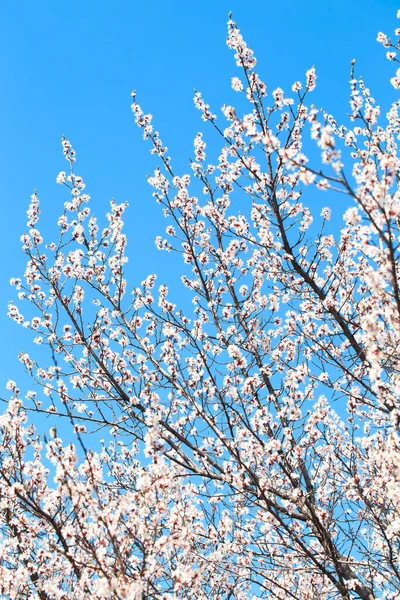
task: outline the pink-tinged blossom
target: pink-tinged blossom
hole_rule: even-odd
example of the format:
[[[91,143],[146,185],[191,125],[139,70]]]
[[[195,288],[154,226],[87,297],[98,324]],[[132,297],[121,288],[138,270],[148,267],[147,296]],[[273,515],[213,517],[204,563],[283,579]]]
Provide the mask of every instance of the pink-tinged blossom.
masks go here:
[[[400,69],[397,69],[396,74],[396,76],[391,78],[390,81],[392,85],[395,89],[400,89]]]
[[[324,207],[321,212],[321,216],[326,220],[330,220],[331,216],[331,209],[328,207]]]
[[[380,32],[379,31],[377,38],[376,38],[378,42],[382,44],[383,46],[388,47],[390,46],[390,42],[389,39],[384,33]]]
[[[315,67],[310,68],[306,73],[306,87],[307,91],[312,91],[315,89],[317,76],[316,75]]]
[[[231,81],[232,89],[237,92],[239,92],[243,90],[243,85],[241,81],[238,77],[233,77]]]

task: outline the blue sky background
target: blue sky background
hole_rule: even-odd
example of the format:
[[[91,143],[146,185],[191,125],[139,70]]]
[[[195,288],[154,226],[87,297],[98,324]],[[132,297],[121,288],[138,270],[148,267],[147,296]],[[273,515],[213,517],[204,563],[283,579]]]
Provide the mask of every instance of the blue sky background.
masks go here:
[[[384,106],[396,97],[388,82],[396,66],[386,61],[384,49],[375,40],[379,29],[390,35],[400,23],[396,19],[397,3],[392,0],[290,0],[279,2],[255,0],[251,2],[219,0],[198,2],[183,1],[71,0],[0,2],[0,70],[3,84],[0,96],[0,153],[3,226],[0,243],[0,317],[2,340],[0,344],[0,397],[8,378],[24,381],[17,355],[21,349],[30,350],[31,335],[7,320],[7,302],[16,295],[8,284],[10,277],[22,275],[25,263],[19,239],[25,229],[26,211],[33,188],[37,188],[42,204],[42,230],[48,243],[56,234],[56,220],[67,197],[55,180],[57,173],[67,166],[62,154],[60,141],[62,133],[72,142],[78,157],[76,172],[83,176],[92,199],[92,210],[98,215],[106,213],[110,198],[131,203],[127,224],[129,243],[131,286],[138,284],[146,273],[155,271],[171,283],[180,273],[166,261],[167,255],[155,251],[154,238],[165,231],[165,222],[146,182],[146,174],[153,171],[156,164],[134,123],[130,108],[130,91],[136,88],[140,105],[154,116],[154,122],[170,151],[176,171],[187,172],[195,132],[207,129],[193,105],[193,88],[200,89],[216,113],[224,102],[233,103],[236,98],[230,88],[230,78],[238,74],[232,54],[225,45],[227,15],[230,10],[258,59],[260,73],[271,91],[278,85],[288,90],[294,80],[303,79],[305,71],[314,64],[317,68],[318,87],[313,100],[343,121],[348,111],[348,85],[350,60],[357,57],[357,72],[362,74],[377,100]]]

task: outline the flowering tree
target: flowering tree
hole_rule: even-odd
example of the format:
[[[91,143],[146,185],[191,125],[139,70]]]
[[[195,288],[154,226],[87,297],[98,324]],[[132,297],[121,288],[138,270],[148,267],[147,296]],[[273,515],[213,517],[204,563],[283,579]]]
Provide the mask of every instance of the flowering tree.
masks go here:
[[[378,106],[351,65],[350,126],[338,125],[332,116],[306,103],[317,82],[314,67],[307,72],[305,83],[294,82],[290,97],[277,88],[268,102],[266,84],[257,76],[255,57],[230,17],[227,41],[242,75],[232,79],[232,89],[244,95],[250,107],[242,117],[231,105],[222,108],[226,124],[222,126],[198,92],[194,103],[223,144],[216,164],[208,164],[202,133],[196,134],[191,174],[177,175],[162,141],[133,95],[132,113],[160,163],[149,182],[169,221],[165,237],[156,238],[160,250],[179,252],[183,259],[182,283],[186,290],[179,308],[164,285],[157,286],[154,273],[131,291],[125,279],[126,245],[122,218],[126,206],[112,202],[107,226],[101,230],[89,207],[83,179],[74,172],[75,153],[67,139],[62,142],[69,169],[56,179],[72,192],[59,221],[59,241],[45,246],[38,228],[39,200],[35,192],[28,212],[28,233],[21,238],[28,261],[24,279],[12,280],[32,316],[26,319],[12,302],[9,317],[34,331],[35,341],[51,351],[41,365],[24,352],[19,357],[37,386],[23,399],[14,381],[7,385],[14,395],[0,421],[0,477],[1,501],[0,590],[8,598],[228,599],[271,598],[304,600],[400,598],[400,377],[399,162],[396,145],[400,135],[399,102],[393,103],[382,125]],[[64,446],[54,427],[43,441],[26,422],[30,411],[58,416],[73,425],[77,443]],[[330,211],[311,193],[312,211],[302,201],[311,189],[349,198],[340,233],[330,223]],[[311,136],[321,153],[313,166],[302,146]],[[377,39],[389,48],[386,57],[398,63],[393,43],[381,32]],[[400,69],[390,83],[400,89]]]

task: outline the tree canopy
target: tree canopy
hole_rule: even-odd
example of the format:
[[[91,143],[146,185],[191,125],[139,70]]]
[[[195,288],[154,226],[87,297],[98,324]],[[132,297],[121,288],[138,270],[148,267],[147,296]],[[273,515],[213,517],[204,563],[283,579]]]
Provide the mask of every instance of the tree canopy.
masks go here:
[[[5,598],[76,599],[236,599],[278,598],[283,600],[394,599],[400,597],[400,282],[399,101],[392,104],[384,117],[352,62],[350,82],[350,114],[345,125],[309,101],[318,78],[313,66],[288,94],[279,88],[269,93],[256,68],[256,58],[230,16],[227,41],[240,71],[231,84],[240,97],[237,107],[225,105],[219,118],[198,91],[193,98],[210,135],[218,137],[221,147],[217,161],[207,162],[206,134],[197,133],[188,173],[178,174],[158,133],[132,93],[132,113],[158,164],[148,182],[168,221],[165,235],[156,239],[159,250],[181,254],[182,266],[180,305],[165,283],[160,284],[152,273],[132,290],[126,279],[127,239],[122,225],[127,205],[112,201],[105,228],[98,224],[82,177],[76,172],[76,153],[66,137],[61,141],[68,168],[57,176],[68,197],[58,221],[58,240],[47,244],[39,229],[40,206],[37,193],[32,194],[26,233],[21,237],[28,264],[22,278],[13,279],[19,302],[9,304],[9,317],[30,330],[43,352],[19,357],[34,384],[25,398],[14,381],[7,383],[12,397],[0,421],[0,592]],[[50,414],[71,424],[75,440],[63,442],[55,425],[44,438],[33,427],[35,414]],[[348,201],[341,227],[331,217],[331,208],[339,195]],[[379,32],[378,39],[387,49],[387,58],[395,63],[398,44]],[[400,68],[390,83],[400,89]]]

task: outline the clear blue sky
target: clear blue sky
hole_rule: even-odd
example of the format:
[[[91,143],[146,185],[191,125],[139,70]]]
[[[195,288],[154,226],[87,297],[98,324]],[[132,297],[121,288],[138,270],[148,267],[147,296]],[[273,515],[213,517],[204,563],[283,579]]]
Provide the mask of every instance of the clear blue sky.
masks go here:
[[[146,183],[146,174],[154,170],[155,163],[134,124],[130,109],[130,91],[135,88],[143,108],[154,115],[155,124],[169,148],[176,167],[185,173],[195,133],[205,127],[193,105],[193,88],[201,90],[216,112],[225,101],[231,102],[230,78],[237,74],[232,55],[225,45],[227,15],[230,9],[251,47],[255,49],[261,74],[271,90],[278,86],[286,88],[315,63],[318,75],[318,89],[313,103],[324,106],[340,120],[348,111],[348,75],[351,58],[357,57],[357,72],[362,73],[377,100],[385,104],[390,87],[387,82],[396,69],[384,57],[384,50],[375,40],[379,29],[390,35],[397,24],[396,11],[399,6],[392,0],[291,0],[276,2],[269,0],[207,0],[196,3],[190,1],[82,0],[19,0],[0,3],[0,56],[2,83],[0,98],[0,161],[2,176],[3,229],[0,238],[0,315],[2,339],[0,346],[0,396],[7,378],[24,379],[16,356],[22,348],[30,350],[29,336],[7,319],[7,301],[16,296],[8,284],[10,277],[22,275],[25,262],[18,239],[25,229],[25,213],[33,188],[38,189],[44,215],[42,228],[48,242],[55,233],[55,221],[66,198],[55,182],[56,174],[66,167],[59,142],[64,133],[77,150],[77,172],[85,178],[96,214],[105,213],[110,197],[131,202],[128,222],[130,266],[134,274],[131,285],[136,285],[147,271],[161,271],[165,280],[165,255],[155,251],[154,236],[165,231],[165,223]]]

